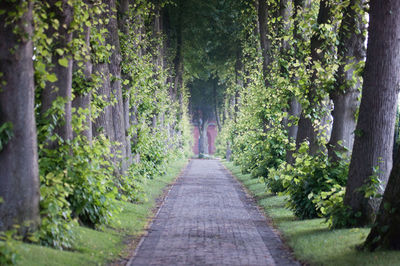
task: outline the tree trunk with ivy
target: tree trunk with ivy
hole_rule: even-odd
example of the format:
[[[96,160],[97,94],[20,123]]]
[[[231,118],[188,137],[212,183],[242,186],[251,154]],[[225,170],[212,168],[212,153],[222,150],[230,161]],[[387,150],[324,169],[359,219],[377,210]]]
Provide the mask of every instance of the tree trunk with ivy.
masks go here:
[[[345,9],[341,25],[339,31],[339,40],[338,53],[340,60],[339,68],[336,74],[336,78],[335,89],[330,93],[330,97],[334,104],[334,108],[332,112],[333,122],[331,137],[328,146],[328,155],[332,162],[340,159],[335,152],[346,152],[349,156],[353,146],[354,137],[353,133],[356,126],[356,115],[359,105],[358,99],[360,94],[361,81],[360,78],[360,63],[362,63],[365,57],[365,39],[364,35],[366,27],[364,21],[364,17],[363,7],[366,0],[351,0]]]
[[[112,115],[110,103],[111,101],[111,96],[110,75],[108,66],[107,62],[101,61],[96,61],[93,66],[93,73],[99,77],[101,84],[98,85],[95,93],[99,99],[99,103],[96,108],[98,109],[97,111],[99,112],[92,126],[92,132],[94,137],[104,134],[109,140],[114,141],[114,129],[111,123],[112,121]]]
[[[5,0],[0,2],[0,11],[7,11],[0,16],[0,140],[0,231],[13,229],[13,225],[20,225],[20,230],[23,235],[31,229],[35,229],[39,224],[40,220],[39,213],[39,180],[37,146],[37,136],[34,112],[34,72],[32,59],[33,55],[33,46],[31,38],[33,30],[32,7],[32,1],[15,1]],[[13,18],[12,23],[8,16],[8,12],[20,11],[25,2],[26,8],[17,19]],[[15,26],[20,30],[17,34],[14,30]]]
[[[118,142],[116,149],[116,153],[118,153],[121,158],[117,158],[117,162],[120,163],[120,174],[124,174],[127,169],[126,154],[126,137],[124,119],[124,113],[122,92],[121,83],[121,59],[120,42],[119,38],[116,5],[116,0],[109,0],[107,5],[109,22],[106,26],[108,33],[107,43],[115,47],[112,51],[109,64],[109,68],[111,77],[110,83],[111,87],[111,96],[113,100],[113,104],[111,105],[112,119],[111,123],[114,129],[114,140]]]
[[[400,190],[400,149],[398,149],[395,161],[389,179],[377,216],[375,223],[370,232],[364,244],[365,248],[369,250],[390,249],[400,250],[400,202],[399,198]]]
[[[183,43],[182,33],[183,13],[184,8],[183,5],[182,1],[179,1],[178,6],[178,23],[176,31],[176,54],[173,62],[174,66],[175,73],[174,82],[174,91],[175,99],[178,98],[179,104],[179,105],[182,109],[182,104],[183,90],[182,92],[183,86],[183,53],[182,49]]]
[[[362,214],[357,221],[357,225],[363,226],[373,221],[375,212],[379,206],[378,200],[370,200],[364,196],[363,188],[371,184],[371,178],[380,181],[382,189],[378,189],[377,193],[383,193],[383,189],[386,185],[392,165],[392,152],[397,101],[400,81],[400,2],[395,0],[382,1],[372,0],[370,4],[370,22],[368,32],[368,43],[366,64],[364,72],[364,80],[358,120],[355,132],[355,138],[344,200],[344,204],[350,207],[354,213]],[[392,192],[393,188],[389,188],[387,198]]]
[[[48,69],[49,73],[54,74],[58,79],[54,82],[47,82],[42,94],[41,103],[41,107],[42,119],[51,121],[55,112],[48,113],[57,101],[62,99],[63,103],[55,108],[62,108],[64,113],[61,117],[57,117],[55,128],[53,134],[57,134],[65,141],[72,139],[72,126],[71,122],[72,118],[71,111],[72,83],[72,71],[73,61],[69,46],[72,40],[72,33],[70,26],[73,19],[73,8],[68,0],[45,0],[49,6],[48,13],[48,28],[46,31],[47,38],[52,39],[51,56],[52,66]],[[56,148],[59,142],[54,141],[48,141],[49,148]],[[53,23],[54,19],[59,20],[59,26]]]
[[[75,108],[75,114],[80,116],[79,112],[83,110],[85,118],[83,122],[83,130],[80,132],[74,132],[74,136],[80,135],[85,136],[89,143],[92,143],[92,126],[91,115],[92,85],[90,84],[92,81],[92,70],[93,66],[90,57],[90,27],[85,27],[83,32],[83,36],[85,41],[85,45],[84,49],[88,49],[83,53],[84,59],[85,57],[82,68],[78,65],[78,61],[73,63],[73,79],[74,95],[75,97],[72,102],[72,107]]]
[[[129,167],[133,160],[130,142],[130,138],[129,131],[131,123],[130,118],[130,97],[131,85],[129,84],[126,85],[122,84],[123,100],[123,112],[125,132],[126,139],[125,140],[126,144],[125,146],[127,163],[127,167]],[[130,4],[130,0],[121,0],[119,4],[118,13],[118,27],[121,33],[123,33],[125,40],[119,40],[122,42],[126,42],[132,37],[128,35],[132,34],[129,29],[131,21],[129,17]],[[123,68],[121,71],[121,76],[123,80],[128,80],[129,73],[124,73]],[[128,43],[124,44],[128,46]]]
[[[93,99],[96,106],[96,117],[92,125],[92,129],[93,137],[96,137],[102,134],[111,141],[115,140],[114,128],[112,124],[111,99],[111,95],[110,72],[108,63],[110,51],[103,51],[103,50],[107,43],[107,39],[104,32],[106,30],[104,24],[100,24],[95,28],[96,32],[93,37],[92,43],[99,43],[99,45],[92,46],[93,67],[92,72],[95,76],[97,80],[95,93],[92,95],[97,98]],[[107,13],[102,13],[97,19],[104,21],[107,17]],[[100,35],[103,39],[101,41],[97,35]]]
[[[288,115],[288,121],[286,129],[287,129],[288,139],[291,143],[296,143],[298,128],[298,121],[300,117],[302,109],[301,110],[301,105],[295,95],[291,95],[289,102]],[[293,36],[296,41],[294,44],[293,48],[295,51],[296,57],[301,63],[305,60],[300,55],[298,42],[304,42],[304,37],[300,31],[298,24],[298,22],[301,17],[298,12],[302,10],[306,7],[308,7],[305,0],[294,0],[293,5],[292,20],[294,24],[293,27]],[[294,160],[293,155],[294,151],[290,148],[286,150],[286,163],[293,164]],[[295,84],[298,82],[296,77],[292,77],[292,79]],[[292,72],[297,70],[292,68]]]
[[[320,129],[315,128],[313,115],[323,116],[319,120],[319,125],[324,125],[325,116],[324,109],[327,109],[326,105],[322,102],[326,99],[321,99],[318,93],[319,88],[317,86],[316,82],[318,78],[316,67],[320,64],[324,67],[324,56],[328,48],[324,47],[325,38],[320,33],[315,31],[311,39],[311,66],[312,72],[310,80],[310,85],[308,88],[308,92],[306,96],[308,101],[308,106],[304,106],[298,124],[298,130],[296,140],[296,147],[299,148],[302,143],[307,140],[309,141],[309,155],[316,155],[322,148],[319,141]],[[317,21],[318,26],[329,23],[332,15],[331,13],[329,1],[325,0],[321,0],[319,10]]]
[[[208,118],[205,118],[204,121],[201,119],[199,119],[199,127],[198,125],[199,131],[199,155],[201,155],[208,154],[208,144],[209,146],[207,132],[209,124],[209,122]]]
[[[258,0],[258,6],[257,10],[258,16],[259,31],[261,50],[263,59],[262,64],[263,62],[263,73],[265,85],[267,88],[269,85],[269,69],[271,62],[271,45],[270,34],[268,24],[269,8],[267,0]]]

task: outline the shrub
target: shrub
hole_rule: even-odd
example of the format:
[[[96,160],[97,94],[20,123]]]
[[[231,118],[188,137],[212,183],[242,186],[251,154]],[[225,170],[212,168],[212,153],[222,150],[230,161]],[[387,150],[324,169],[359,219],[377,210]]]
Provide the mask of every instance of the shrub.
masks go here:
[[[84,224],[91,227],[102,224],[108,225],[114,213],[118,211],[114,205],[114,201],[118,194],[118,190],[114,183],[113,176],[116,167],[112,165],[111,150],[111,142],[101,135],[93,140],[90,146],[85,139],[79,136],[75,138],[72,144],[72,150],[73,156],[68,157],[67,164],[68,177],[67,182],[73,189],[67,199],[70,202],[73,216],[77,218]]]
[[[269,169],[268,177],[264,179],[264,181],[266,185],[270,190],[271,192],[276,193],[283,192],[285,191],[285,187],[283,185],[283,181],[281,177],[282,167],[285,167],[285,163],[282,163],[280,167],[277,169],[273,168]]]
[[[357,219],[360,215],[354,214],[351,210],[349,206],[345,206],[343,203],[345,192],[345,187],[335,184],[330,191],[324,191],[317,195],[313,200],[322,217],[325,217],[327,222],[330,229],[341,228],[355,226]]]
[[[16,230],[11,230],[4,232],[0,232],[0,265],[15,265],[17,261],[18,256],[16,247],[15,246],[14,235],[16,232]],[[0,199],[0,204],[1,202],[1,197]]]
[[[304,141],[296,154],[294,154],[295,162],[293,166],[287,164],[282,174],[283,180],[283,184],[286,189],[285,193],[289,196],[288,203],[288,207],[293,210],[296,216],[302,219],[314,218],[322,215],[321,208],[317,208],[315,199],[322,196],[320,196],[322,192],[329,192],[338,185],[340,186],[344,186],[347,178],[348,164],[344,161],[338,164],[333,164],[329,163],[327,156],[323,153],[314,156],[308,155],[308,143]]]

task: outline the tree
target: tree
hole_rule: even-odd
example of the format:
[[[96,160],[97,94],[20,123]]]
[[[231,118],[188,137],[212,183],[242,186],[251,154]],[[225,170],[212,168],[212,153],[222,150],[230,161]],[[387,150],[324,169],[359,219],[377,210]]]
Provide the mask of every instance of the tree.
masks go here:
[[[324,108],[325,110],[326,108],[322,102],[320,90],[324,89],[317,86],[321,86],[320,82],[317,83],[321,65],[322,66],[326,66],[325,55],[329,48],[326,43],[326,37],[322,28],[324,25],[329,24],[332,16],[330,3],[326,0],[321,0],[317,20],[318,30],[314,31],[313,35],[311,38],[311,75],[306,96],[308,102],[307,105],[302,108],[303,110],[298,123],[298,130],[296,140],[296,146],[298,149],[305,140],[308,140],[310,144],[309,154],[314,155],[322,149],[319,139],[319,129],[315,127],[315,116],[319,117],[318,123],[323,125]]]
[[[383,198],[381,202],[375,223],[370,232],[364,244],[365,248],[372,251],[379,249],[393,249],[400,250],[400,203],[399,199],[400,189],[400,149],[398,149],[395,160]]]
[[[290,6],[292,1],[287,1],[286,6],[283,10],[282,16],[288,25],[290,25],[288,21],[293,20],[293,38],[297,40],[294,44],[295,55],[301,54],[298,47],[298,42],[304,42],[303,36],[299,32],[297,20],[299,19],[298,15],[299,11],[304,8],[306,3],[302,0],[303,1],[294,1],[293,11],[291,20],[288,16],[291,12],[288,6]],[[289,102],[288,115],[287,119],[286,128],[288,136],[288,140],[295,143],[296,141],[298,129],[297,120],[301,114],[301,105],[295,96],[291,95]],[[293,152],[291,149],[287,149],[286,154],[286,163],[292,164],[294,160],[293,157]],[[289,42],[283,42],[282,49],[288,53],[289,47],[287,47]],[[297,59],[302,62],[304,58],[300,58],[297,55]],[[294,83],[299,83],[294,78]],[[287,55],[288,59],[286,60],[290,61],[290,57]]]
[[[268,80],[269,70],[269,66],[271,63],[271,44],[268,21],[270,8],[268,5],[267,0],[258,0],[258,19],[260,39],[261,50],[263,59],[263,70],[265,85],[267,88],[269,84]]]
[[[93,66],[90,55],[91,54],[90,47],[90,41],[91,27],[85,25],[81,32],[75,32],[75,38],[81,38],[84,40],[83,51],[83,58],[82,63],[74,60],[73,65],[73,81],[74,95],[75,97],[72,102],[72,107],[75,108],[75,113],[79,116],[81,111],[86,119],[84,119],[83,124],[83,128],[81,132],[74,132],[74,137],[78,134],[86,137],[87,141],[92,144],[93,133],[92,135],[91,107],[92,95],[90,83],[92,82],[92,70]],[[90,8],[90,0],[86,0],[85,3],[88,8]],[[80,63],[83,65],[80,67]]]
[[[359,91],[361,86],[360,73],[361,66],[365,57],[365,35],[366,26],[364,19],[363,5],[365,4],[365,0],[351,0],[344,10],[343,18],[339,30],[339,36],[338,55],[340,58],[339,68],[336,74],[335,88],[330,93],[330,97],[334,104],[334,108],[332,112],[333,122],[330,140],[328,144],[328,156],[333,161],[338,161],[339,159],[335,152],[343,152],[345,148],[349,156],[353,146],[354,137],[353,133],[356,125],[356,113],[359,106]]]
[[[117,16],[117,11],[116,0],[107,1],[109,11],[109,22],[106,26],[109,34],[107,43],[114,47],[112,51],[109,64],[109,68],[111,77],[110,83],[111,87],[111,95],[115,100],[114,104],[111,105],[112,119],[111,123],[114,129],[114,140],[118,142],[118,146],[116,148],[121,155],[121,159],[117,159],[121,164],[120,174],[123,174],[127,170],[126,139],[123,102],[121,83],[121,56],[119,34]]]
[[[42,94],[41,107],[42,118],[45,120],[51,120],[51,111],[54,107],[62,110],[59,115],[53,134],[57,134],[63,141],[72,140],[72,126],[71,122],[72,118],[71,109],[72,85],[72,70],[73,62],[71,52],[69,46],[73,36],[70,27],[73,17],[73,8],[69,0],[46,0],[48,16],[48,28],[46,32],[47,38],[52,39],[51,56],[51,65],[48,71],[56,77],[56,82],[47,82]],[[50,139],[48,143],[49,148],[54,148],[58,146],[58,142]],[[52,106],[57,102],[61,106]],[[54,22],[59,20],[59,24]]]
[[[127,162],[127,166],[128,168],[132,161],[131,143],[130,145],[131,139],[129,134],[128,134],[131,123],[130,114],[130,95],[131,85],[127,85],[121,84],[121,89],[123,97],[123,108],[124,132],[126,137],[125,142],[125,151]],[[130,30],[130,25],[131,21],[134,26],[134,18],[129,18],[130,4],[130,0],[120,0],[118,8],[118,27],[121,34],[121,38],[119,40],[121,48],[121,64],[122,66],[123,54],[122,56],[123,45],[129,40]],[[123,69],[121,69],[121,76],[123,80],[129,80],[129,73],[124,73]]]
[[[370,23],[368,31],[368,43],[366,64],[363,76],[364,80],[358,120],[355,132],[355,137],[344,201],[345,205],[350,207],[354,213],[360,214],[357,225],[365,225],[371,222],[378,207],[377,202],[366,198],[362,188],[371,184],[371,178],[378,179],[382,186],[385,187],[392,167],[392,151],[397,100],[400,79],[400,45],[399,41],[400,35],[400,2],[393,0],[384,1],[372,0],[370,4]],[[395,187],[391,187],[388,191],[386,196],[389,200]],[[377,191],[382,194],[382,188]]]
[[[0,72],[0,166],[0,199],[0,231],[11,229],[13,225],[21,225],[23,229],[35,229],[39,223],[39,182],[36,127],[34,113],[34,92],[33,45],[31,40],[33,28],[32,23],[32,1],[0,1],[0,10],[5,12],[0,14]],[[22,14],[15,18],[8,18],[9,13]]]

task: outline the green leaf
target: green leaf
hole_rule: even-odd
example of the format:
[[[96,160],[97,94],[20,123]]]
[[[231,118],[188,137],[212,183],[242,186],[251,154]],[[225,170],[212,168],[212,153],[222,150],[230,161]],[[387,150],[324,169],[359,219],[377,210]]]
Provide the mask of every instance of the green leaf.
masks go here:
[[[47,79],[48,81],[53,83],[57,81],[58,80],[57,76],[53,73],[48,75],[47,74]]]
[[[59,59],[58,61],[59,65],[63,66],[64,67],[68,67],[69,61],[68,59],[64,57],[64,58]]]
[[[57,55],[58,53],[61,57],[64,53],[64,50],[59,48],[56,49]]]

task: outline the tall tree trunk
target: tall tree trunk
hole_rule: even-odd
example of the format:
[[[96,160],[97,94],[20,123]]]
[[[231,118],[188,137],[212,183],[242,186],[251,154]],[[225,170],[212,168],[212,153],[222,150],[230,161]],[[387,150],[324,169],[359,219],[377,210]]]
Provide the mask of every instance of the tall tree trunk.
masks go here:
[[[291,143],[296,143],[297,136],[298,130],[298,119],[301,114],[301,105],[298,101],[294,95],[290,100],[288,114],[288,124],[286,129],[287,129],[288,138]],[[294,164],[294,160],[293,155],[294,151],[290,149],[289,148],[286,152],[286,162],[290,164]]]
[[[350,206],[355,213],[362,213],[357,225],[366,225],[373,220],[373,214],[378,208],[377,201],[366,199],[360,188],[370,182],[371,176],[377,176],[385,188],[392,165],[392,153],[397,97],[400,81],[400,2],[395,0],[382,1],[372,0],[370,4],[370,22],[368,32],[368,45],[363,87],[359,115],[355,132],[355,138],[344,201],[345,205]],[[378,171],[373,170],[378,167]]]
[[[324,99],[318,99],[317,94],[317,90],[319,89],[315,83],[318,79],[317,74],[317,70],[313,69],[307,96],[309,102],[309,106],[303,110],[298,123],[298,131],[296,141],[296,145],[297,149],[305,140],[308,140],[310,145],[309,154],[314,155],[323,148],[321,147],[319,141],[319,133],[318,129],[314,128],[314,121],[310,118],[310,113],[314,113],[317,110],[321,111],[326,108],[326,104],[323,104]],[[328,49],[323,47],[325,40],[318,32],[315,31],[311,39],[311,68],[315,67],[317,63],[324,65],[324,55]],[[329,2],[328,0],[321,0],[319,10],[317,21],[318,25],[329,23],[332,14],[331,13]],[[321,118],[320,125],[322,122],[326,118]]]
[[[49,6],[48,14],[54,14],[54,16],[49,17],[49,27],[46,31],[47,38],[52,38],[54,45],[52,48],[52,66],[49,71],[57,76],[57,81],[53,83],[47,82],[42,95],[41,104],[42,102],[41,111],[44,119],[52,119],[44,114],[51,108],[55,100],[60,97],[66,101],[64,109],[64,116],[57,121],[57,125],[54,133],[58,134],[64,141],[72,139],[71,108],[72,84],[72,56],[70,53],[68,45],[72,40],[72,33],[70,29],[70,25],[73,19],[73,8],[70,4],[70,0],[46,0],[46,2]],[[55,28],[53,23],[50,22],[56,17],[60,23],[59,27]],[[55,142],[48,142],[49,148],[54,148],[59,144]],[[58,52],[60,48],[64,52],[62,55]],[[61,1],[61,5],[55,4]]]
[[[115,141],[115,137],[114,128],[112,124],[112,120],[111,101],[112,103],[111,94],[110,71],[108,62],[109,58],[97,57],[95,53],[95,58],[93,64],[93,68],[92,72],[102,81],[101,84],[97,84],[96,90],[95,94],[104,102],[102,106],[98,106],[100,112],[92,125],[92,132],[94,137],[104,134],[110,141]],[[99,24],[97,27],[97,32],[102,32],[105,28],[105,24]],[[98,18],[104,20],[109,16],[107,12],[103,12]],[[104,43],[100,43],[103,47],[108,43],[107,38],[109,37],[105,36]],[[99,42],[99,39],[94,39],[93,42]],[[112,146],[112,154],[114,154],[114,149]],[[94,51],[96,50],[92,47]]]
[[[214,108],[214,113],[216,118],[217,128],[218,126],[218,131],[221,132],[221,127],[220,118],[218,110],[218,106],[217,91],[217,79],[213,80],[213,88]]]
[[[102,80],[102,84],[96,90],[96,94],[101,97],[104,102],[105,102],[105,106],[99,107],[101,108],[100,112],[98,116],[95,120],[92,126],[92,132],[95,137],[101,135],[99,134],[104,134],[109,140],[114,141],[115,139],[114,129],[112,123],[112,115],[110,101],[111,103],[111,91],[110,78],[109,67],[107,62],[96,62],[93,66],[93,73],[99,76]]]
[[[292,95],[289,100],[288,119],[287,118],[288,123],[286,128],[288,135],[288,140],[292,143],[296,143],[297,136],[298,130],[298,121],[302,112],[301,105],[297,99],[296,96]],[[294,24],[293,27],[293,36],[296,41],[298,41],[294,43],[295,58],[301,62],[303,62],[305,58],[300,57],[299,47],[298,42],[303,42],[306,40],[300,31],[298,25],[299,20],[304,19],[299,15],[299,11],[303,10],[305,7],[309,7],[309,3],[305,3],[308,1],[302,0],[294,0],[293,3],[294,4],[293,9],[292,20]],[[294,151],[290,149],[287,149],[286,154],[286,162],[290,164],[294,163],[293,155]],[[298,78],[292,78],[293,83],[298,84]],[[295,71],[297,69],[292,69]]]
[[[132,90],[131,85],[122,85],[123,99],[123,111],[125,136],[126,136],[125,140],[126,146],[125,144],[127,164],[126,167],[129,167],[133,160],[131,148],[131,142],[129,133],[128,133],[131,125],[130,116],[130,95]],[[126,36],[124,37],[129,39],[129,25],[131,22],[129,16],[130,4],[130,0],[120,0],[118,12],[118,27],[121,33],[122,33]],[[123,80],[128,79],[130,73],[125,73],[121,70],[121,75]]]
[[[289,99],[289,107],[287,111],[288,116],[284,120],[284,125],[286,129],[288,134],[288,138],[290,142],[295,142],[297,134],[298,127],[297,126],[297,119],[300,115],[301,111],[301,105],[294,96]],[[291,26],[291,22],[296,19],[298,8],[303,7],[304,1],[294,6],[296,12],[293,12],[292,8],[293,0],[281,0],[280,3],[280,10],[281,24],[279,28],[281,32],[279,32],[280,36],[284,36],[284,34],[290,30]],[[283,38],[280,49],[281,56],[284,60],[289,61],[290,59],[289,51],[290,49],[288,41]],[[286,152],[286,161],[291,164],[293,161],[293,151],[289,149]],[[287,76],[288,72],[286,68],[282,67],[281,69],[281,73],[283,76]],[[297,27],[295,25],[294,36],[298,35],[297,32]],[[304,39],[300,36],[297,36],[299,40]]]
[[[183,5],[182,1],[179,1],[178,4],[179,11],[178,16],[178,22],[176,32],[176,39],[177,37],[176,46],[176,55],[174,59],[175,78],[174,81],[174,91],[175,99],[177,94],[180,106],[182,109],[182,101],[183,73],[183,56],[182,47],[183,43],[182,34],[183,12]]]
[[[91,109],[91,91],[85,91],[85,88],[83,88],[83,91],[81,87],[77,86],[82,91],[74,91],[75,97],[72,102],[72,107],[76,108],[75,109],[75,113],[79,111],[79,109],[84,110],[89,113],[86,114],[86,119],[83,125],[84,128],[82,132],[74,132],[75,137],[78,134],[82,135],[86,137],[89,143],[92,143],[92,132]],[[92,79],[91,74],[92,76],[92,70],[93,66],[90,59],[84,62],[83,68],[78,66],[78,62],[73,62],[73,70],[74,74],[78,76],[79,82],[90,82]],[[84,29],[85,47],[87,50],[86,56],[90,56],[90,27],[85,27]],[[85,86],[85,84],[82,85]]]
[[[377,216],[375,223],[368,236],[364,245],[368,250],[385,249],[391,249],[400,250],[400,202],[399,198],[400,190],[400,149],[398,149],[395,161],[389,179]]]
[[[199,122],[199,134],[200,132],[199,141],[199,155],[204,154],[208,154],[208,141],[207,132],[209,123],[208,119],[203,121],[201,119]]]
[[[363,22],[363,14],[358,10],[362,10],[366,0],[351,0],[345,9],[341,25],[339,31],[339,41],[338,52],[341,62],[338,70],[336,74],[336,79],[335,90],[330,93],[330,97],[334,104],[334,108],[332,112],[333,120],[333,126],[330,141],[328,144],[328,156],[333,162],[339,159],[335,152],[344,152],[346,148],[348,156],[352,149],[354,138],[353,134],[356,124],[356,114],[359,104],[358,100],[359,94],[359,90],[361,86],[360,78],[354,73],[358,65],[365,57],[365,39],[364,35],[366,26]],[[345,69],[350,65],[352,66],[348,69]],[[341,140],[342,144],[338,144]]]
[[[164,63],[163,57],[164,59],[163,49],[161,40],[163,27],[162,23],[161,8],[159,3],[156,3],[155,6],[152,24],[153,30],[153,37],[156,41],[156,45],[154,51],[155,49],[154,62],[155,66],[159,67],[160,69],[164,69],[163,63]]]
[[[269,66],[271,62],[271,46],[270,33],[268,27],[268,21],[269,9],[268,5],[267,0],[258,0],[258,16],[259,32],[261,49],[263,60],[263,72],[265,84],[267,88],[269,85]]]
[[[0,73],[2,73],[0,95],[0,128],[6,123],[11,123],[11,138],[4,140],[4,132],[0,132],[0,199],[0,231],[12,229],[14,224],[21,225],[20,229],[23,234],[30,229],[35,229],[40,223],[39,210],[39,183],[36,128],[34,112],[34,72],[32,59],[33,55],[33,46],[31,38],[33,29],[32,9],[33,3],[29,1],[23,13],[11,23],[8,17],[9,12],[19,12],[24,1],[13,1],[8,0],[0,2],[0,10],[7,11],[0,16]],[[15,33],[16,25],[20,31]]]
[[[280,6],[279,10],[280,12],[279,16],[281,19],[280,23],[281,25],[277,28],[281,30],[278,34],[281,36],[286,32],[290,30],[291,26],[291,18],[293,15],[292,4],[293,0],[281,0],[280,2]],[[280,48],[281,52],[283,52],[285,56],[287,55],[287,51],[290,49],[288,40],[282,39]]]
[[[115,103],[111,106],[112,118],[112,124],[115,136],[114,140],[118,142],[117,153],[120,153],[121,158],[116,160],[120,163],[120,174],[124,174],[127,169],[126,154],[126,137],[124,119],[124,113],[122,92],[121,83],[121,60],[120,45],[118,29],[116,6],[116,0],[111,0],[106,2],[108,2],[109,22],[106,26],[109,33],[107,43],[113,46],[114,48],[110,57],[109,68],[111,76],[111,82],[110,80],[112,98],[115,99]]]

